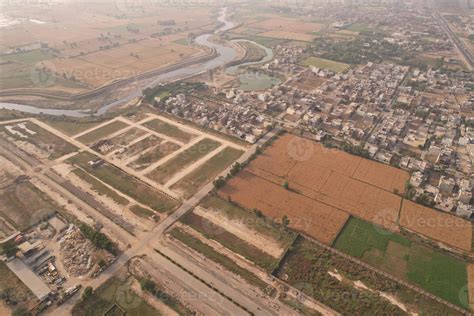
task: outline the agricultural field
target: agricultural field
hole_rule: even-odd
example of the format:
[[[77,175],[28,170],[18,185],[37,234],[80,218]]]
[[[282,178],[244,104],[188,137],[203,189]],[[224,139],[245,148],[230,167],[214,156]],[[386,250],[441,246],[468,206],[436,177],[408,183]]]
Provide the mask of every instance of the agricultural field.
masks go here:
[[[328,60],[320,58],[314,57],[309,57],[300,62],[301,65],[309,67],[311,66],[314,67],[328,70],[337,73],[343,72],[350,68],[350,65],[343,63]]]
[[[309,295],[341,313],[350,315],[359,314],[381,314],[400,315],[414,313],[422,315],[462,315],[444,305],[426,297],[384,276],[353,262],[318,245],[303,238],[298,238],[278,270],[277,276]]]
[[[260,155],[242,172],[228,182],[218,193],[225,198],[229,197],[237,203],[248,209],[257,208],[269,217],[280,218],[286,215],[290,220],[290,227],[328,244],[332,242],[350,215],[356,216],[383,226],[394,231],[398,230],[397,220],[402,198],[392,192],[403,192],[405,184],[409,176],[407,172],[374,162],[333,149],[326,149],[321,145],[293,135],[283,135]],[[286,182],[287,188],[282,187]],[[383,183],[378,179],[384,179]]]
[[[335,242],[334,247],[354,257],[361,259],[375,267],[379,268],[388,272],[452,303],[463,307],[459,297],[460,292],[467,282],[467,275],[466,264],[460,260],[445,254],[438,250],[434,250],[418,244],[403,236],[376,227],[369,223],[355,218],[351,218]]]
[[[37,158],[48,159],[53,160],[78,150],[75,146],[35,124],[26,120],[25,122],[0,127],[0,132],[10,141],[15,143],[19,148],[23,149]]]
[[[410,201],[404,200],[400,216],[400,225],[404,228],[445,244],[449,246],[469,252],[471,251],[472,231],[472,224],[468,221],[447,213],[436,211],[432,209],[415,203]]]
[[[212,15],[212,6],[164,6],[153,3],[139,4],[142,8],[126,15],[124,13],[128,5],[117,5],[113,3],[97,3],[87,6],[87,11],[79,4],[58,4],[47,9],[42,6],[3,6],[4,13],[15,21],[14,25],[0,30],[0,46],[2,50],[0,85],[1,89],[35,87],[48,88],[70,92],[81,92],[105,85],[115,80],[132,76],[179,62],[180,60],[205,53],[200,47],[192,45],[184,45],[190,32],[197,33],[212,29],[215,20]],[[36,77],[48,78],[44,82]]]
[[[30,182],[23,182],[0,190],[0,217],[6,220],[9,225],[1,225],[0,227],[9,227],[11,226],[20,231],[27,229],[43,216],[47,214],[51,214],[58,210],[57,206]],[[9,229],[3,233],[6,235],[15,232]]]

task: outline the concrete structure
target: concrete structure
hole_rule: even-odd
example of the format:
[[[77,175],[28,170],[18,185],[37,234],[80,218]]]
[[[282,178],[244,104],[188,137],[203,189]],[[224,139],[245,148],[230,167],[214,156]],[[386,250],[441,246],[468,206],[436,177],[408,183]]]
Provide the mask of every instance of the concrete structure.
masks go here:
[[[45,300],[49,295],[51,293],[51,289],[34,273],[18,258],[16,258],[6,263],[9,269],[26,285],[37,298],[41,301]]]

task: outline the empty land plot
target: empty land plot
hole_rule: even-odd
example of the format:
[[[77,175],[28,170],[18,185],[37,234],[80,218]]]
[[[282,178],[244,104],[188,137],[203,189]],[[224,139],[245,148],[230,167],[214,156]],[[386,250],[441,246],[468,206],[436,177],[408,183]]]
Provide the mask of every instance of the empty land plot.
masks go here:
[[[147,150],[159,145],[163,140],[160,138],[153,135],[150,135],[150,136],[140,141],[133,144],[128,147],[122,152],[115,154],[116,158],[120,159],[124,159],[127,157],[133,157]]]
[[[53,160],[73,152],[77,150],[78,148],[61,138],[45,130],[32,122],[24,122],[9,126],[3,127],[0,129],[4,129],[8,135],[12,136],[17,140],[29,142],[47,154],[49,159]],[[7,130],[10,127],[10,131]]]
[[[75,120],[64,118],[51,118],[53,119],[43,120],[43,121],[52,127],[60,131],[68,136],[73,136],[92,128],[104,122],[102,121],[85,121]]]
[[[93,190],[97,192],[100,195],[104,195],[110,198],[118,204],[124,206],[128,204],[129,202],[127,199],[118,194],[114,191],[92,176],[88,173],[78,168],[73,170],[74,174],[91,185]]]
[[[226,148],[189,174],[172,186],[171,189],[180,192],[185,198],[189,198],[205,184],[209,182],[219,175],[222,171],[228,167],[243,154],[243,152],[234,148],[226,147]]]
[[[179,145],[169,142],[165,142],[149,150],[142,154],[135,160],[128,165],[135,170],[142,170],[146,168],[152,164],[160,159],[165,157],[181,148]]]
[[[213,140],[207,139],[203,139],[189,148],[182,152],[172,159],[163,164],[147,175],[151,179],[159,183],[164,183],[170,179],[176,173],[186,167],[190,165],[195,161],[203,157],[214,150],[220,146],[220,143]]]
[[[86,145],[90,145],[106,137],[127,127],[129,125],[121,121],[114,121],[110,123],[109,123],[90,132],[77,138],[77,140]]]
[[[128,146],[131,142],[140,137],[146,134],[146,132],[140,129],[136,128],[132,128],[112,138],[101,144],[94,149],[103,154],[107,154],[111,152],[120,148],[124,148]]]
[[[249,271],[243,268],[238,265],[230,258],[216,251],[210,246],[204,243],[183,230],[181,228],[175,227],[170,233],[172,237],[178,240],[190,248],[200,253],[223,267],[227,270],[243,278],[251,284],[258,287],[262,289],[266,288],[267,284],[260,279],[260,278]]]
[[[209,195],[202,200],[199,206],[208,212],[221,214],[231,223],[237,223],[233,227],[244,225],[248,231],[256,232],[261,237],[277,243],[278,247],[282,249],[287,249],[291,244],[296,236],[297,234],[279,225],[275,225],[273,221],[269,218],[258,216],[255,212],[240,207],[233,203],[214,195]]]
[[[28,288],[8,267],[4,261],[0,261],[0,293],[4,294],[3,299],[7,300],[8,297],[16,301],[17,305],[13,308],[16,309],[21,306],[27,308],[29,303],[34,300],[36,300],[36,298],[33,294]],[[3,307],[0,310],[4,310]]]
[[[150,218],[154,216],[155,214],[154,212],[146,208],[144,208],[138,205],[134,205],[130,207],[130,211],[134,213],[136,215],[145,218]]]
[[[167,212],[173,210],[177,205],[177,201],[167,196],[161,192],[153,188],[113,166],[105,162],[96,167],[92,167],[87,163],[90,161],[97,161],[97,157],[88,153],[83,152],[69,159],[69,162],[79,165],[83,169],[117,190],[143,204],[148,206],[154,210],[160,212]]]
[[[206,219],[192,212],[186,215],[182,220],[182,222],[196,230],[207,238],[217,241],[228,249],[246,258],[268,272],[272,272],[275,267],[277,266],[278,262],[277,258],[273,257],[251,244],[241,239],[224,228],[218,226]]]
[[[143,124],[145,126],[159,133],[170,137],[182,142],[186,143],[193,139],[196,135],[188,133],[180,129],[176,126],[162,121],[158,119],[154,119]]]
[[[270,218],[281,219],[286,215],[290,220],[290,227],[300,232],[302,232],[327,244],[331,244],[350,216],[346,213],[335,208],[292,191],[285,189],[281,186],[256,176],[244,170],[235,177],[228,181],[227,185],[218,192],[224,199],[229,197],[243,207],[250,209],[257,209]]]
[[[315,57],[309,57],[305,59],[300,63],[300,64],[304,66],[311,66],[315,67],[332,71],[337,73],[342,72],[350,68],[350,65],[343,63],[333,61]]]
[[[404,199],[400,217],[400,225],[407,229],[448,245],[465,251],[471,251],[472,233],[472,224],[468,221],[455,216],[432,209]]]
[[[350,255],[361,259],[374,266],[412,283],[458,306],[462,306],[462,301],[459,296],[467,281],[466,264],[460,260],[440,252],[412,242],[407,238],[398,234],[393,234],[362,220],[351,218],[346,225],[334,244],[334,247]]]
[[[391,230],[398,230],[397,220],[401,204],[401,197],[391,192],[401,188],[409,177],[408,172],[351,155],[336,149],[328,149],[317,143],[295,136],[286,134],[276,141],[250,164],[247,170],[253,174],[281,186],[284,182],[288,182],[290,188],[295,192],[348,213],[383,226]],[[379,178],[385,179],[386,183],[380,182]],[[356,173],[358,178],[353,177]]]
[[[6,188],[0,191],[0,216],[6,220],[7,222],[18,230],[22,231],[32,225],[41,218],[58,210],[57,206],[38,189],[34,185],[29,182],[24,182]]]

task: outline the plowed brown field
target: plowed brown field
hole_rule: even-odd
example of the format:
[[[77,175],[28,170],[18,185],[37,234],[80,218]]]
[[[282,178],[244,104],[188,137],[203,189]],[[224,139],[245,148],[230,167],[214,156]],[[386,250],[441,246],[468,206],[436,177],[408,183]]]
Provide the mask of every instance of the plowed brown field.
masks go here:
[[[472,231],[472,226],[470,222],[462,219],[453,215],[437,211],[427,207],[414,203],[410,201],[404,200],[400,218],[400,224],[410,230],[425,236],[442,242],[448,245],[464,250],[469,251],[471,250]]]

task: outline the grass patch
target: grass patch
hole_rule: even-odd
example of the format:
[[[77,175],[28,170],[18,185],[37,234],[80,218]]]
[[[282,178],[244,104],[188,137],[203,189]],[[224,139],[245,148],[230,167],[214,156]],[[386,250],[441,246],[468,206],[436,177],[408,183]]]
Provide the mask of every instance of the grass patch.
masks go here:
[[[461,307],[465,307],[460,300],[459,293],[467,283],[467,269],[466,264],[460,260],[445,254],[438,250],[434,250],[412,242],[406,237],[377,228],[367,222],[352,217],[348,222],[335,242],[333,247],[350,255],[361,259],[372,265],[413,283],[431,293]]]
[[[207,238],[215,240],[233,252],[239,254],[270,273],[275,269],[278,264],[278,260],[265,253],[252,245],[247,243],[231,233],[223,229],[211,229],[208,227],[213,227],[213,224],[200,216],[191,212],[186,215],[182,220],[182,222],[198,231]]]
[[[149,218],[156,214],[155,213],[149,210],[138,205],[132,205],[134,206],[130,207],[130,211],[131,211],[136,215],[143,218]]]
[[[178,140],[182,142],[186,143],[195,137],[195,135],[183,131],[176,126],[162,121],[158,119],[154,119],[143,124],[145,126],[157,132]]]
[[[350,65],[343,63],[333,61],[315,57],[309,57],[304,60],[300,62],[300,64],[307,67],[312,66],[332,71],[337,73],[346,71],[346,70],[350,68]]]
[[[139,156],[136,160],[129,164],[129,166],[136,170],[143,170],[151,164],[168,155],[178,150],[180,146],[176,144],[170,142],[166,142],[157,146],[153,149]]]
[[[64,118],[51,118],[43,121],[52,127],[60,131],[68,136],[73,136],[85,131],[98,125],[104,122],[100,121],[82,121]]]
[[[49,53],[41,51],[42,50],[32,50],[32,51],[7,55],[0,57],[4,60],[14,62],[25,63],[23,64],[33,65],[39,62],[53,58],[55,57]]]
[[[206,162],[204,164],[172,186],[172,190],[180,190],[186,198],[190,197],[205,184],[214,179],[221,172],[229,166],[243,154],[243,152],[239,150],[229,147],[226,148]]]
[[[106,183],[128,196],[158,212],[167,212],[173,210],[178,202],[168,197],[159,191],[138,180],[119,169],[105,162],[103,162],[100,166],[92,167],[88,165],[89,161],[98,159],[95,155],[83,152],[69,159],[69,162],[81,166],[85,171],[90,173],[105,183]]]
[[[120,121],[115,121],[92,131],[84,135],[80,136],[77,140],[84,144],[88,145],[92,144],[101,139],[122,129],[126,128],[129,125],[125,123]]]
[[[29,182],[23,182],[0,191],[0,216],[3,218],[18,230],[22,231],[37,223],[38,221],[49,213],[51,214],[58,210],[54,203],[37,188]]]
[[[272,220],[264,217],[258,217],[255,212],[244,209],[232,203],[217,196],[211,195],[206,197],[201,201],[200,206],[204,208],[218,211],[223,213],[230,221],[234,220],[245,224],[248,228],[256,231],[260,234],[264,235],[279,242],[283,249],[287,249],[296,237],[296,233],[286,230],[280,225],[274,224]]]
[[[32,292],[28,288],[7,266],[3,261],[0,261],[0,276],[1,274],[0,283],[0,294],[2,294],[2,299],[6,301],[14,302],[20,304],[25,303],[34,297]]]
[[[186,38],[182,38],[174,41],[171,42],[173,43],[181,45],[188,46],[189,44],[188,40]]]
[[[127,281],[122,281],[115,277],[113,277],[94,291],[92,295],[86,299],[81,301],[75,305],[72,311],[72,315],[77,316],[89,315],[92,316],[98,316],[109,315],[109,313],[117,311],[122,316],[120,309],[127,315],[153,316],[161,314],[158,311],[149,305],[136,294],[130,287]],[[114,307],[116,305],[121,308]]]
[[[176,173],[186,167],[190,165],[197,160],[203,157],[217,148],[221,145],[219,142],[213,140],[207,139],[203,139],[189,148],[179,154],[175,157],[169,161],[160,166],[148,175],[152,179],[160,183],[164,183],[170,179]]]
[[[97,192],[100,195],[104,195],[110,198],[118,204],[124,206],[128,204],[130,202],[125,198],[124,198],[89,174],[84,171],[85,170],[80,169],[76,169],[72,171],[75,173],[73,174],[75,174],[83,180],[92,185],[93,190]]]
[[[202,254],[211,260],[221,265],[226,269],[242,277],[246,280],[251,284],[260,288],[265,289],[267,286],[267,284],[259,279],[258,277],[247,270],[242,268],[236,264],[229,258],[217,252],[209,246],[178,228],[174,228],[171,232],[171,236],[182,242],[186,245],[193,249]]]

